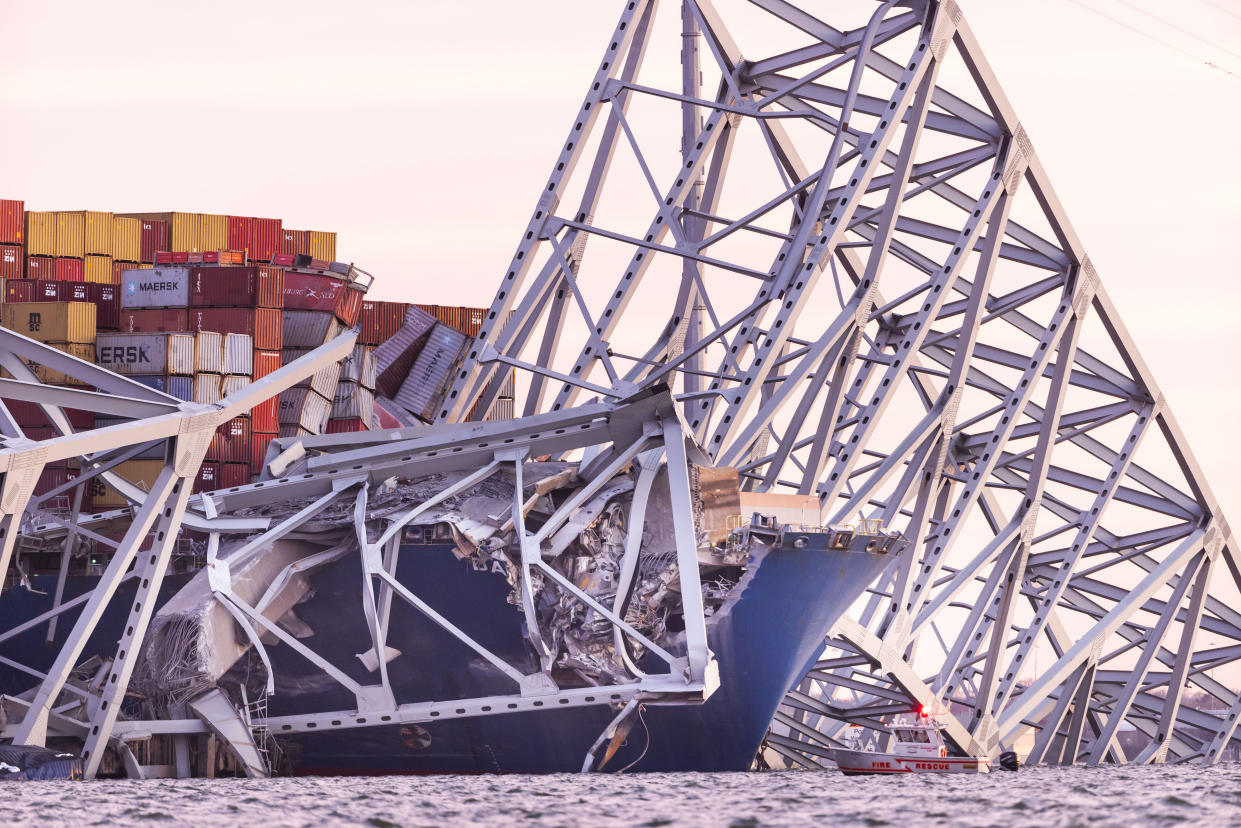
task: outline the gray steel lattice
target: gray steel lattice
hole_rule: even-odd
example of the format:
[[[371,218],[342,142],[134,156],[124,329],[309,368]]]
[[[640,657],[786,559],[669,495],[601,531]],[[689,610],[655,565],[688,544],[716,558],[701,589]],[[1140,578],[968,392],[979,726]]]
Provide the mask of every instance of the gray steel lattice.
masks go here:
[[[439,414],[444,422],[490,406],[515,376],[519,411],[556,411],[586,399],[620,399],[651,383],[670,383],[713,463],[738,467],[748,490],[817,496],[824,524],[872,518],[921,540],[913,556],[833,633],[825,659],[787,699],[770,734],[770,748],[793,762],[815,766],[846,722],[882,729],[879,716],[922,703],[954,707],[948,734],[961,748],[991,754],[1033,734],[1035,762],[1216,760],[1234,735],[1241,698],[1208,672],[1236,661],[1241,638],[1235,541],[1155,382],[1118,317],[1034,150],[954,2],[842,3],[819,9],[773,0],[730,3],[688,0],[676,8],[632,1],[624,9],[479,335]],[[1119,732],[1145,733],[1145,745],[1125,752]],[[1202,630],[1227,644],[1207,651],[1195,637]],[[669,153],[673,124],[682,127],[681,155]]]

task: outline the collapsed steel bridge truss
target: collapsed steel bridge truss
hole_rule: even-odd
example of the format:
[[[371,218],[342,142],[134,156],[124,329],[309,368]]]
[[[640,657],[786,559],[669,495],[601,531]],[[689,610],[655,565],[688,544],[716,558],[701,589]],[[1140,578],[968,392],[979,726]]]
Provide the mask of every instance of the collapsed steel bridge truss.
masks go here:
[[[719,682],[707,645],[690,482],[690,464],[708,461],[692,440],[667,389],[643,391],[624,403],[600,403],[522,420],[273,440],[265,478],[249,485],[191,496],[192,483],[217,427],[351,353],[356,330],[336,339],[216,405],[187,404],[9,331],[0,331],[0,363],[15,379],[0,379],[0,398],[37,403],[62,436],[29,441],[2,406],[3,542],[0,575],[14,568],[22,579],[20,542],[52,538],[62,551],[60,574],[52,609],[0,633],[0,644],[47,623],[49,644],[61,614],[76,612],[73,628],[46,671],[4,656],[0,662],[39,681],[33,692],[0,700],[7,723],[2,734],[17,744],[43,744],[51,736],[81,739],[86,776],[95,776],[110,744],[133,779],[145,772],[127,743],[160,734],[174,740],[177,775],[189,775],[189,737],[214,733],[247,775],[262,776],[271,770],[263,736],[490,715],[558,706],[614,705],[627,714],[638,701],[700,702]],[[183,526],[206,534],[206,576],[211,598],[227,611],[265,667],[267,697],[278,679],[262,636],[291,649],[354,696],[353,709],[254,717],[218,690],[205,691],[181,704],[182,718],[119,717],[151,624],[156,601]],[[520,548],[519,603],[541,668],[528,673],[488,650],[395,577],[404,530],[426,513],[498,474],[509,476],[513,492],[508,506],[485,519],[516,533]],[[513,680],[511,695],[399,703],[389,682],[387,633],[392,603],[404,601]],[[371,637],[370,661],[377,683],[364,684],[290,632],[273,609],[292,579],[349,554],[358,555],[364,576],[360,612]],[[562,689],[549,676],[555,654],[535,607],[535,586],[548,583],[610,624],[618,654],[634,641],[668,668],[651,674],[629,663],[631,680]],[[675,656],[625,620],[625,607],[640,561],[648,505],[658,495],[666,505],[661,532],[672,537],[685,627],[683,648]],[[548,564],[615,494],[619,469],[635,467],[625,526],[633,527],[618,570],[621,586],[606,605]],[[317,515],[348,502],[353,532],[334,546],[295,554],[265,580],[260,595],[239,587],[237,576],[286,538],[305,534]],[[545,481],[523,486],[523,475],[537,457],[589,450],[592,459],[574,469],[572,491],[552,514],[527,527]],[[138,583],[116,652],[84,677],[79,670],[84,651],[123,582]],[[96,587],[62,602],[66,572],[78,538],[86,538],[114,549]],[[164,466],[146,492],[110,471],[126,459],[162,443]],[[438,480],[436,489],[376,518],[367,502],[410,476]],[[128,508],[83,514],[81,491],[100,476],[132,502]],[[46,464],[69,459],[81,462],[81,476],[36,498],[30,493]],[[89,410],[133,420],[75,434],[65,410]],[[34,372],[39,366],[97,390],[42,385]],[[274,502],[299,506],[278,520],[260,513]],[[124,536],[115,541],[100,532],[120,527]],[[231,623],[220,641],[233,641]]]
[[[582,399],[621,399],[654,382],[673,386],[693,433],[715,463],[739,468],[745,489],[817,497],[824,524],[866,517],[919,540],[913,556],[833,633],[828,652],[778,714],[768,745],[791,762],[817,767],[848,723],[883,731],[882,717],[924,703],[938,708],[959,748],[993,755],[1026,739],[1031,762],[1217,760],[1235,734],[1241,695],[1211,675],[1241,658],[1236,543],[1155,382],[1118,317],[1033,148],[953,0],[823,3],[801,8],[783,0],[652,2],[627,2],[477,339],[438,416],[446,423],[493,402],[516,376],[518,409],[527,415],[564,409]]]
[[[188,487],[216,426],[342,357],[354,341],[347,335],[213,407],[182,403],[9,332],[0,332],[0,398],[39,403],[62,436],[32,442],[0,408],[0,575],[17,568],[28,538],[59,537],[66,562],[78,537],[116,546],[97,588],[0,635],[0,642],[77,609],[73,630],[48,671],[5,660],[40,683],[28,698],[3,700],[4,735],[31,744],[58,733],[84,739],[90,774],[109,743],[140,773],[125,743],[137,733],[217,734],[254,775],[266,771],[253,724],[217,697],[197,699],[191,718],[128,722],[117,715],[181,526],[207,533],[210,589],[263,656],[262,632],[286,644],[355,695],[355,709],[263,720],[264,729],[282,732],[498,713],[548,704],[634,703],[641,698],[700,698],[712,688],[690,516],[689,461],[737,467],[744,489],[813,498],[825,525],[865,519],[902,532],[917,548],[832,631],[824,658],[785,701],[767,743],[791,762],[815,767],[849,723],[883,732],[883,716],[926,703],[941,708],[949,736],[960,748],[991,754],[1030,738],[1032,762],[1217,760],[1234,737],[1241,696],[1213,677],[1241,657],[1236,544],[1153,380],[1116,315],[1027,138],[953,2],[842,2],[812,14],[781,0],[627,2],[485,322],[430,429],[279,441],[265,481],[197,498]],[[634,460],[648,489],[658,466],[666,466],[689,645],[666,673],[588,689],[554,690],[480,647],[392,577],[392,549],[403,524],[468,482],[503,472],[520,480],[527,458],[572,454],[580,460],[578,504]],[[259,598],[240,595],[233,572],[324,509],[352,503],[355,553],[365,567],[362,613],[371,632],[377,684],[363,685],[273,622]],[[417,607],[514,681],[512,696],[398,705],[384,673],[387,612],[398,599]],[[114,513],[82,515],[70,485],[33,499],[33,484],[45,464],[75,457],[134,504]],[[88,682],[72,675],[91,632],[123,582],[138,587],[116,652]],[[366,506],[394,475],[436,467],[445,487],[374,526]],[[555,578],[539,551],[574,524],[570,506],[533,531],[522,526],[526,505],[516,494],[508,515],[519,532],[522,571]],[[110,470],[151,443],[164,444],[164,469],[148,492],[127,484]],[[464,423],[503,395],[513,375],[522,419],[507,423]],[[63,410],[85,409],[134,419],[130,423],[75,434]],[[611,609],[568,582],[560,586],[613,625],[617,640],[642,636]],[[247,514],[249,506],[281,499],[307,501],[306,509],[279,521]],[[80,379],[96,392],[38,384],[35,364]],[[221,535],[252,537],[222,558]],[[304,557],[278,574],[277,581],[320,562]],[[47,499],[68,497],[69,509],[49,510]],[[123,526],[119,542],[101,532]]]

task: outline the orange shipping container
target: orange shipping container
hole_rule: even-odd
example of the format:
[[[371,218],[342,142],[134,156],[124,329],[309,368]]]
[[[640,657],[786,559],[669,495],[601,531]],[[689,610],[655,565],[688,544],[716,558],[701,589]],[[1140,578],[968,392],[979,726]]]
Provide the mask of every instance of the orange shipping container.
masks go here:
[[[56,213],[56,229],[54,251],[56,257],[81,258],[85,255],[85,212],[62,212]]]
[[[26,212],[27,256],[55,256],[55,247],[57,223],[57,215],[53,212]]]
[[[113,224],[112,257],[117,260],[129,262],[137,262],[141,260],[141,220],[134,218],[122,217],[114,217]]]
[[[41,342],[85,344],[93,344],[95,340],[96,324],[96,308],[94,304],[83,302],[24,302],[3,305],[0,309],[0,320],[5,328]]]
[[[91,282],[109,284],[113,283],[113,257],[98,255],[89,255],[85,258],[84,281]]]
[[[118,285],[122,284],[122,275],[125,270],[146,269],[153,269],[154,265],[146,263],[135,263],[113,260],[111,278],[109,283]]]
[[[317,231],[309,231],[309,246],[310,254],[313,258],[331,262],[336,260],[337,234],[333,232]]]

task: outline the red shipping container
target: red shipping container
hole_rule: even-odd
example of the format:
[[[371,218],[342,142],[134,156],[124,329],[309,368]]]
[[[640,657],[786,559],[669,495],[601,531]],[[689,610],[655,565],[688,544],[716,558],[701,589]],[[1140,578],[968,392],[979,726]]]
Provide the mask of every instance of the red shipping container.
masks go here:
[[[255,349],[278,350],[282,347],[283,333],[283,321],[281,311],[277,309],[265,308],[195,308],[188,313],[188,330],[193,332],[208,331],[224,334],[237,333],[251,336]]]
[[[143,263],[155,263],[157,251],[162,251],[167,249],[169,245],[168,230],[168,225],[166,221],[158,220],[150,220],[142,219],[141,223],[140,240],[140,258]]]
[[[270,438],[279,432],[279,394],[253,407],[251,411],[252,427],[253,432],[267,434]],[[253,360],[253,379],[256,381],[278,370],[282,365],[282,354],[278,351],[255,350]]]
[[[0,200],[0,243],[24,245],[24,227],[25,217],[24,202],[19,200]]]
[[[41,256],[32,256],[27,258],[26,263],[26,278],[31,280],[40,279],[44,279],[51,280],[55,278],[55,259],[51,257]]]
[[[336,310],[336,317],[347,327],[352,328],[358,321],[364,295],[363,291],[346,286]]]
[[[247,463],[223,463],[221,467],[221,488],[225,489],[248,485],[250,481],[250,465],[247,459]]]
[[[182,309],[158,309],[154,310],[118,310],[118,329],[123,332],[137,333],[174,332],[185,332],[190,330],[187,310]]]
[[[5,244],[0,246],[0,278],[9,279],[21,279],[25,277],[24,266],[24,250],[20,245]]]
[[[218,251],[205,251],[201,253],[201,259],[203,263],[212,264],[219,264],[220,255]]]
[[[34,301],[35,288],[36,284],[36,280],[9,280],[5,282],[5,293],[4,298],[6,302],[14,303],[19,302],[29,302]]]
[[[260,475],[264,469],[267,450],[270,442],[278,437],[278,432],[262,433],[256,431],[252,434],[251,447],[250,471],[252,475]]]
[[[327,423],[326,433],[330,434],[339,433],[347,433],[364,431],[368,430],[367,426],[361,419],[355,418],[347,419],[329,419]]]
[[[272,257],[272,264],[278,266],[285,268],[292,267],[294,258],[295,258],[293,254],[278,254]]]
[[[54,278],[58,281],[84,281],[84,263],[82,259],[61,257],[55,258],[55,273]]]
[[[220,483],[220,464],[215,462],[202,462],[194,482],[192,492],[195,494],[206,491],[214,491],[222,487]]]
[[[253,229],[254,219],[249,217],[228,216],[228,237],[227,249],[234,251],[244,251],[248,250]]]
[[[203,267],[191,269],[189,287],[189,305],[195,307],[257,307],[278,308],[282,307],[284,272],[278,268],[267,265],[257,265],[246,267]]]
[[[249,419],[239,417],[226,422],[218,428],[206,453],[206,459],[223,462],[250,463],[252,427]]]
[[[396,335],[404,323],[405,316],[410,306],[408,303],[390,302],[383,302],[379,311],[380,321],[380,344]]]
[[[105,330],[114,330],[120,327],[120,289],[118,285],[95,284],[89,284],[91,291],[90,299],[96,306],[97,328]]]
[[[282,252],[282,224],[280,219],[274,219],[252,218],[251,223],[251,228],[246,249],[250,259],[265,262],[270,262],[274,256]]]

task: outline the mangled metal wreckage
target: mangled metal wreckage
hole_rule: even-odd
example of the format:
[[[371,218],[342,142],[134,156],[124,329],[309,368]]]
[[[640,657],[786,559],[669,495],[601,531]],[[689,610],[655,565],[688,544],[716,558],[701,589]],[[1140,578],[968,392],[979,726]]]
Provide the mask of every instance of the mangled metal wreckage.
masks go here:
[[[226,769],[259,777],[275,770],[301,773],[539,771],[591,769],[740,769],[748,766],[781,697],[815,658],[828,627],[905,545],[896,533],[790,527],[760,516],[742,526],[736,472],[709,469],[666,388],[651,388],[630,398],[504,422],[481,422],[273,440],[264,476],[250,485],[190,496],[188,488],[214,426],[340,358],[353,344],[347,334],[214,407],[172,402],[93,366],[75,366],[100,392],[45,388],[32,381],[4,381],[4,395],[43,403],[66,435],[37,445],[16,437],[5,446],[6,566],[16,550],[14,532],[64,545],[66,561],[76,537],[102,538],[105,527],[127,526],[105,570],[66,592],[65,577],[39,602],[27,586],[8,591],[9,609],[23,592],[29,612],[0,636],[7,689],[20,677],[26,685],[3,698],[4,734],[16,744],[80,746],[86,774],[185,775]],[[40,461],[80,456],[85,480],[101,475],[134,499],[134,508],[91,516],[22,508]],[[156,439],[168,442],[166,467],[149,493],[139,492],[107,471],[127,452]],[[137,418],[127,425],[72,435],[60,409],[89,404]],[[182,528],[205,540],[202,568],[170,566]],[[50,665],[28,644],[63,615]],[[43,347],[5,332],[6,348],[33,353]]]

